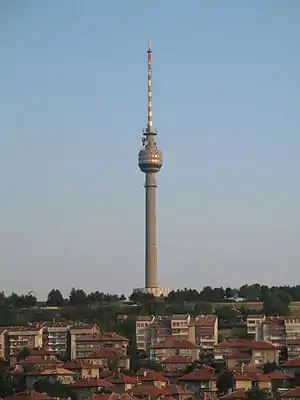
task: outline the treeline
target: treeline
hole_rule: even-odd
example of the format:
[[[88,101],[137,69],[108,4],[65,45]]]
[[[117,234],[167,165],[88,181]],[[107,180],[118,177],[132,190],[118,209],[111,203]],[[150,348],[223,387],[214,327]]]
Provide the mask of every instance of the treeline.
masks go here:
[[[276,299],[285,303],[293,301],[300,301],[300,285],[290,286],[272,286],[256,284],[244,285],[239,288],[229,288],[205,286],[201,291],[186,288],[182,290],[171,291],[165,302],[169,304],[176,303],[193,303],[206,302],[211,303],[240,301],[241,302],[264,302]],[[126,299],[125,295],[121,295],[106,293],[98,291],[87,293],[82,289],[71,288],[68,298],[64,298],[60,290],[56,289],[52,289],[47,296],[46,305],[52,307],[93,305],[99,303],[112,303],[124,300]],[[18,308],[24,308],[36,306],[38,304],[38,300],[32,292],[26,295],[20,295],[13,293],[9,296],[5,296],[5,294],[0,292],[0,307],[9,305]],[[155,298],[150,294],[136,293],[132,293],[129,299],[136,303],[144,303]]]

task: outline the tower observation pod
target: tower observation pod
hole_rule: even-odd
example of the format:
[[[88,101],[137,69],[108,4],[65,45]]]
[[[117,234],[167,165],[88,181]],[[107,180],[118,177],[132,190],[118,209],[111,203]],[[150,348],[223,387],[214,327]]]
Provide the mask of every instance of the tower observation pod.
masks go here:
[[[148,42],[147,58],[148,60],[148,120],[146,128],[143,132],[142,137],[142,147],[138,156],[138,164],[140,169],[145,175],[145,198],[146,196],[145,209],[146,218],[145,221],[145,287],[141,289],[135,289],[135,291],[140,291],[153,294],[156,296],[167,296],[169,289],[158,288],[157,271],[157,257],[156,234],[156,174],[162,167],[162,153],[157,146],[156,140],[157,132],[153,129],[152,118],[152,52],[149,40]]]

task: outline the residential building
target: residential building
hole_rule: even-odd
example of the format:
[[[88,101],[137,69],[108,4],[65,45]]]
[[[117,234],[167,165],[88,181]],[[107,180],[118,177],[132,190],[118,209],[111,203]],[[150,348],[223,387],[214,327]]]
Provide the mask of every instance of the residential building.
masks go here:
[[[189,314],[173,314],[171,318],[171,335],[176,339],[180,340],[189,338],[189,326],[191,319],[191,318]]]
[[[300,357],[300,339],[290,339],[288,340],[287,341],[286,346],[289,360],[292,359]]]
[[[59,356],[67,357],[68,351],[68,338],[70,326],[70,322],[62,322],[50,323],[46,322],[42,328],[43,346],[48,348],[52,352]]]
[[[245,353],[252,356],[250,362],[255,365],[262,365],[268,363],[278,362],[278,351],[276,347],[270,343],[263,341],[258,340],[240,339],[229,339],[217,344],[214,348],[214,356],[216,360],[221,359],[226,360],[226,357],[236,351],[236,352]]]
[[[186,339],[178,340],[172,337],[168,337],[164,342],[159,342],[154,344],[150,346],[150,361],[160,362],[165,360],[171,356],[182,356],[191,358],[192,361],[198,360],[200,351],[199,346],[193,343]]]
[[[123,336],[119,335],[115,332],[108,332],[102,334],[98,333],[91,335],[80,335],[76,337],[75,344],[75,353],[72,354],[72,359],[76,359],[85,358],[94,353],[99,351],[102,348],[106,348],[113,349],[119,352],[124,355],[127,355],[127,349],[129,344],[129,340]]]
[[[5,359],[7,359],[8,354],[8,350],[7,345],[8,347],[8,341],[6,340],[7,336],[7,334],[8,328],[4,327],[1,327],[0,330],[0,358]]]
[[[265,317],[262,323],[262,340],[272,343],[275,346],[280,347],[285,345],[286,339],[286,332],[285,321],[283,317]]]
[[[100,350],[84,358],[86,361],[103,368],[109,368],[116,369],[120,368],[126,370],[130,370],[130,358],[127,356],[115,350],[106,348],[100,348]]]
[[[217,388],[216,387],[216,383],[217,379],[212,368],[201,368],[183,376],[178,379],[180,383],[186,386],[190,390],[194,393],[198,393],[199,394],[207,392],[216,392]]]
[[[246,322],[247,324],[247,333],[254,336],[252,337],[256,340],[262,340],[262,324],[264,320],[265,316],[263,315],[249,315]]]
[[[188,337],[191,342],[195,343],[199,346],[202,353],[213,353],[214,347],[218,342],[218,318],[214,315],[199,315],[191,320],[189,326],[189,335]]]
[[[152,316],[138,316],[136,322],[136,342],[137,350],[148,352],[149,348],[151,344],[151,332],[150,327],[154,322],[156,317]]]
[[[98,326],[99,325],[93,324],[76,323],[71,325],[68,330],[68,336],[67,334],[68,342],[68,353],[67,355],[69,359],[76,359],[76,340],[85,336],[91,336],[93,335],[100,334],[100,330]]]
[[[6,359],[12,355],[16,354],[16,353],[21,351],[25,347],[42,347],[42,333],[40,329],[34,326],[16,326],[14,327],[10,327],[4,331],[4,346],[6,354],[4,358]]]
[[[287,342],[293,339],[300,339],[300,318],[298,317],[285,317],[285,324],[286,336]]]
[[[164,341],[170,336],[178,340],[189,340],[198,344],[203,351],[213,351],[213,346],[218,342],[218,321],[217,317],[208,315],[200,315],[193,318],[188,314],[175,314],[171,316],[138,316],[136,323],[136,344],[138,350],[142,350],[148,353],[151,345]]]

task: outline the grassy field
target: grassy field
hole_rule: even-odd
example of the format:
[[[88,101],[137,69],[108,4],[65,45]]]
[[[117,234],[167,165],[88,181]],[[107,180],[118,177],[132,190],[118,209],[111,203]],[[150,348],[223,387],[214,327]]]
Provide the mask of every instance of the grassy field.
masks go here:
[[[257,301],[248,301],[250,302],[244,301],[246,302],[228,302],[230,303],[224,302],[212,303],[212,305],[215,309],[221,307],[226,306],[226,305],[230,306],[234,305],[234,307],[238,309],[242,307],[246,308],[247,309],[257,311],[258,313],[262,310],[263,304],[263,302]],[[300,315],[300,301],[294,301],[290,303],[290,310],[292,315]]]

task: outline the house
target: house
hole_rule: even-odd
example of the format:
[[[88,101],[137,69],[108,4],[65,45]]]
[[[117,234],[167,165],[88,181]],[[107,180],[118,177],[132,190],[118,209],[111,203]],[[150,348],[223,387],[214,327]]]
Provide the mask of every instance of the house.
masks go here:
[[[142,368],[138,371],[137,375],[141,385],[154,386],[160,388],[166,387],[167,379],[164,375],[158,372]]]
[[[101,333],[100,332],[100,330],[97,324],[90,324],[78,323],[76,324],[72,324],[69,329],[68,334],[68,358],[71,359],[76,359],[76,342],[79,337],[83,337],[85,335],[90,336]]]
[[[300,339],[290,339],[288,340],[287,341],[286,346],[289,360],[292,359],[300,357]]]
[[[280,395],[280,399],[285,400],[293,400],[300,399],[300,387],[295,387],[295,388],[288,390]]]
[[[27,388],[32,389],[35,383],[39,380],[46,380],[52,383],[60,382],[61,383],[67,385],[73,382],[75,375],[75,373],[71,371],[61,367],[56,367],[48,368],[50,367],[29,371],[26,375],[26,384]]]
[[[199,359],[199,354],[200,350],[198,346],[186,339],[181,340],[177,340],[171,337],[166,339],[166,340],[162,342],[156,343],[150,346],[150,360],[154,361],[159,362],[163,361],[171,356],[179,355],[180,356],[190,357],[192,361]]]
[[[103,333],[100,337],[100,343],[102,347],[106,348],[110,348],[115,350],[123,354],[123,355],[127,355],[127,351],[129,344],[129,340],[126,338],[120,335],[115,332],[105,332],[107,333]]]
[[[99,365],[95,365],[91,363],[81,360],[74,360],[63,364],[63,367],[75,373],[76,380],[77,379],[99,378]]]
[[[188,374],[181,376],[178,380],[181,385],[185,385],[191,391],[195,393],[210,392],[216,392],[216,383],[217,379],[212,368],[202,368],[195,370]]]
[[[41,367],[45,367],[49,368],[50,367],[54,367],[61,364],[62,363],[58,360],[54,358],[47,358],[35,356],[28,356],[26,358],[16,362],[16,369],[23,370],[26,372],[29,369],[36,369]]]
[[[237,351],[233,351],[228,354],[225,355],[224,358],[226,362],[226,365],[227,369],[231,370],[240,365],[247,364],[251,363],[252,355],[246,352]]]
[[[74,398],[80,400],[85,399],[89,399],[94,398],[93,394],[98,392],[99,391],[104,390],[110,392],[114,391],[114,385],[109,382],[105,380],[101,379],[80,379],[82,380],[77,380],[70,384],[69,388],[73,394]]]
[[[247,373],[243,373],[245,374],[236,374],[234,375],[235,387],[236,390],[241,390],[239,389],[246,390],[251,390],[253,387],[253,381],[254,377],[253,374]]]
[[[120,373],[116,373],[106,379],[114,385],[115,391],[119,393],[123,393],[125,391],[131,390],[139,381],[137,377],[133,377],[125,375]]]
[[[120,368],[125,370],[129,370],[130,368],[130,358],[119,352],[115,350],[107,348],[100,348],[99,351],[85,357],[86,361],[96,365],[99,365],[99,367],[108,367],[110,366],[114,368]]]
[[[42,394],[33,390],[30,390],[32,391],[28,391],[15,393],[13,395],[5,397],[5,400],[52,400],[54,399],[44,394]]]
[[[290,375],[295,376],[295,373],[299,371],[300,369],[300,356],[299,358],[295,358],[287,361],[282,365],[284,372]]]
[[[245,389],[238,389],[234,391],[225,395],[220,397],[219,400],[246,400],[246,393]]]
[[[170,356],[161,362],[162,367],[163,367],[166,372],[176,372],[174,371],[180,372],[185,371],[188,366],[192,365],[192,358],[187,356],[173,355],[175,356]]]
[[[276,347],[270,343],[263,341],[259,340],[239,339],[229,339],[217,344],[214,348],[214,356],[216,360],[225,359],[231,353],[235,351],[246,353],[251,355],[251,363],[257,366],[275,362],[276,364],[278,361],[278,352]]]

